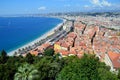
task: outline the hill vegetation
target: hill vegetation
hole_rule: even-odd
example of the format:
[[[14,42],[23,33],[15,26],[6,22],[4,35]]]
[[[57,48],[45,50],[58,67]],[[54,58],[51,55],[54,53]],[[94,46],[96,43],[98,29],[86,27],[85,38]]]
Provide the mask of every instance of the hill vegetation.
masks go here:
[[[1,50],[0,61],[0,80],[119,80],[120,76],[120,73],[117,74],[119,75],[114,74],[114,73],[109,71],[110,69],[110,67],[106,66],[105,63],[99,61],[99,59],[94,55],[86,54],[81,58],[79,59],[78,57],[74,56],[67,57],[63,58],[60,58],[59,55],[53,55],[54,51],[49,49],[44,52],[45,56],[44,54],[41,58],[41,56],[34,56],[28,53],[26,57],[18,56],[7,56],[7,53],[3,50],[2,52]]]

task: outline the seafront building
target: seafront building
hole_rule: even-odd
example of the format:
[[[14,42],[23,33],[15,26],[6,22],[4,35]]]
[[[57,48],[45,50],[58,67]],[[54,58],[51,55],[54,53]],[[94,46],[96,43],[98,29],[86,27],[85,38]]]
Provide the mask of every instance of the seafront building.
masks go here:
[[[42,45],[37,47],[34,49],[29,51],[30,54],[31,52],[31,54],[36,56],[41,55],[43,55],[44,50],[46,50],[46,49],[51,47],[51,44],[48,42],[47,42],[43,44]]]
[[[29,51],[30,54],[31,52],[31,54],[36,56],[41,55],[43,55],[44,51],[49,48],[53,48],[53,44],[57,41],[62,38],[68,34],[68,32],[70,32],[72,26],[72,22],[70,21],[65,21],[61,27],[60,28],[60,29],[55,30],[54,34],[48,36],[51,36],[48,40],[41,45],[40,45]],[[23,56],[26,56],[26,54],[23,54]]]

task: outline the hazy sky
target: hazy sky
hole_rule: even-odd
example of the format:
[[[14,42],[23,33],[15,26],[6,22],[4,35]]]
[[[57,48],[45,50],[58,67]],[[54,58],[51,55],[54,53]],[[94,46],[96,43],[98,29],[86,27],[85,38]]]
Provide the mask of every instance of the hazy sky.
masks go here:
[[[120,0],[0,0],[0,15],[9,14],[31,14],[42,13],[57,12],[63,12],[78,11],[84,12],[85,10],[85,12],[88,11],[102,11],[107,10],[105,11],[114,10],[120,10]]]

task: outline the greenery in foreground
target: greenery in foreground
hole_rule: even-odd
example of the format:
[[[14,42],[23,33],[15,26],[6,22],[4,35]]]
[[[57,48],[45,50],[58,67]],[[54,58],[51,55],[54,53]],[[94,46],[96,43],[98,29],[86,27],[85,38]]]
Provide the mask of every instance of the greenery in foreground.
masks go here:
[[[53,55],[54,51],[50,49],[44,52],[45,55],[41,57],[37,56],[33,56],[30,54],[29,54],[25,57],[19,56],[17,57],[13,56],[9,56],[9,58],[4,50],[1,52],[0,61],[0,80],[119,80],[120,78],[120,73],[117,75],[109,71],[110,68],[103,63],[99,61],[99,60],[95,55],[85,54],[80,60],[78,57],[74,56],[63,58],[59,58],[59,55]]]

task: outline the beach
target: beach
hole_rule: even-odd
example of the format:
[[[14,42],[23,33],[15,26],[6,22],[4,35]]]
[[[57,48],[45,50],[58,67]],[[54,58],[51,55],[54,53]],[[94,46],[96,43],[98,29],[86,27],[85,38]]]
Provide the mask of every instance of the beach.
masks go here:
[[[16,51],[17,53],[19,49],[21,49],[25,48],[29,46],[31,46],[40,41],[43,39],[44,39],[50,35],[50,34],[54,33],[54,31],[58,29],[60,26],[61,28],[61,26],[65,21],[66,20],[62,19],[63,21],[53,28],[47,32],[43,34],[43,35],[32,41],[27,43],[20,47],[19,47],[16,49],[9,52],[8,53],[9,56],[13,56]],[[61,19],[60,17],[59,19]]]

